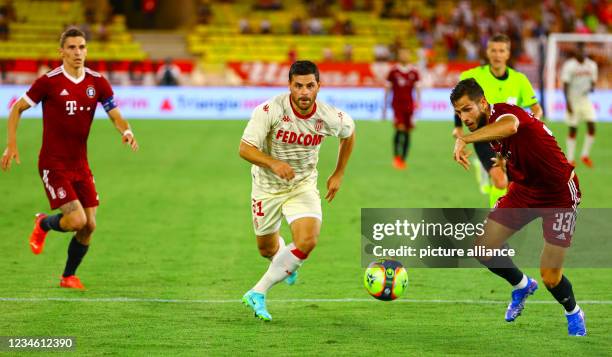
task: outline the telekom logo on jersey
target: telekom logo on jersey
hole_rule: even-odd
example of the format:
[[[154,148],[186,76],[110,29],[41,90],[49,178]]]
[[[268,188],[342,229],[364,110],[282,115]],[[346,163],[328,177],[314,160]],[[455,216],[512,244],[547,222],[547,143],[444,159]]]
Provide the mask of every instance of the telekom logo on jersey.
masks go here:
[[[74,100],[69,100],[71,101],[66,101],[66,110],[68,113],[68,115],[74,115],[77,107],[77,102]]]
[[[281,141],[285,143],[292,144],[297,143],[298,145],[309,146],[316,146],[320,144],[323,138],[323,135],[315,134],[315,135],[299,133],[299,134],[292,131],[278,130],[276,134],[276,139]]]

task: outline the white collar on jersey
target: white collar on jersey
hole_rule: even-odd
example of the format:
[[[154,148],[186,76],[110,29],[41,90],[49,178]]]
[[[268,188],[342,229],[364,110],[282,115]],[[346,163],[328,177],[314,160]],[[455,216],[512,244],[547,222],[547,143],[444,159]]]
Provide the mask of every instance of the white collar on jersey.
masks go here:
[[[75,78],[68,73],[65,69],[63,65],[61,67],[63,75],[72,82],[76,84],[78,84],[83,81],[83,80],[85,77],[85,69],[83,69],[83,73],[79,78]]]

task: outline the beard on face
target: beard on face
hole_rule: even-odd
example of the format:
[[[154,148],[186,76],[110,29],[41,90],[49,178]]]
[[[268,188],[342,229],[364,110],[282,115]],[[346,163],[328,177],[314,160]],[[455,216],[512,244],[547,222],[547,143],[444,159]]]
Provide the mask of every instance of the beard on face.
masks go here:
[[[484,112],[480,112],[480,114],[478,118],[478,124],[477,128],[480,128],[486,125],[487,119],[486,113]]]
[[[306,97],[299,97],[294,100],[294,104],[300,108],[301,109],[306,109],[310,106],[312,101],[310,98]]]

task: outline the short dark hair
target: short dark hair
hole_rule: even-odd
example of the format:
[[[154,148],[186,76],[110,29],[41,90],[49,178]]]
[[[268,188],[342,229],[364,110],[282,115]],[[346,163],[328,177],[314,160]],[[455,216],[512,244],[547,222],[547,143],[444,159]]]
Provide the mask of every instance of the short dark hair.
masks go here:
[[[319,82],[319,72],[318,68],[315,63],[307,60],[300,60],[302,61],[297,61],[292,64],[289,71],[289,81],[291,81],[294,75],[305,75],[314,74],[316,81]]]
[[[479,100],[484,96],[484,92],[482,88],[474,78],[468,78],[460,81],[453,89],[450,95],[450,100],[453,105],[461,98],[466,94],[469,98],[469,99],[475,102]]]
[[[63,48],[65,42],[68,37],[81,37],[86,38],[85,33],[78,28],[74,27],[69,27],[61,34],[60,41],[60,48]]]
[[[505,34],[501,33],[496,33],[498,34],[494,34],[488,41],[489,42],[507,43],[509,49],[511,46],[511,41],[509,37]]]

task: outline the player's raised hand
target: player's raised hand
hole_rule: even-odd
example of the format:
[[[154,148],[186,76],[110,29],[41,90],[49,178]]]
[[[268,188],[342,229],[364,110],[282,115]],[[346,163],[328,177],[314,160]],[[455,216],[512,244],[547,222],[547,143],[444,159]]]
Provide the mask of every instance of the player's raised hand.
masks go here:
[[[327,189],[328,191],[325,197],[326,200],[331,203],[339,189],[342,182],[342,175],[333,174],[328,178],[327,183]]]
[[[289,164],[283,161],[279,160],[274,160],[270,165],[270,169],[278,176],[288,181],[294,178],[295,177],[295,173],[294,171]]]
[[[467,170],[469,169],[470,165],[470,163],[468,159],[471,154],[471,152],[467,152],[465,151],[466,143],[463,139],[463,138],[460,137],[456,139],[454,150],[454,160],[456,161]]]
[[[136,140],[133,135],[134,134],[128,133],[127,133],[122,136],[122,141],[123,143],[129,145],[132,150],[133,151],[137,151],[139,148],[138,144]]]
[[[3,171],[7,171],[10,169],[13,158],[17,162],[15,163],[20,164],[20,162],[19,153],[16,147],[15,148],[7,147],[4,152],[1,159],[1,167]]]
[[[493,163],[493,167],[499,167],[504,171],[502,172],[506,172],[506,161],[501,155],[497,154],[495,158],[491,158],[491,160]]]
[[[452,132],[452,136],[455,138],[458,138],[463,136],[463,128],[461,127],[455,127]]]

